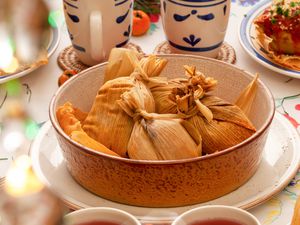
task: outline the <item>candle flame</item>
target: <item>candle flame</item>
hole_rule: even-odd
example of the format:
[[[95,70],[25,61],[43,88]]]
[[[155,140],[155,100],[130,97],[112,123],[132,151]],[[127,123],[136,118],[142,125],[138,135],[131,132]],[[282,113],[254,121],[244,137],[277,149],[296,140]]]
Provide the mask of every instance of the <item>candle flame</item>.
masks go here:
[[[0,50],[1,48],[0,55],[0,69],[4,70],[11,65],[13,58],[13,49],[10,43],[8,38],[3,39],[2,37],[0,40]]]
[[[5,188],[6,192],[11,195],[17,197],[23,196],[35,193],[39,191],[43,188],[43,185],[37,178],[34,174],[31,168],[31,161],[29,157],[25,155],[22,155],[16,159],[9,171],[6,177]]]

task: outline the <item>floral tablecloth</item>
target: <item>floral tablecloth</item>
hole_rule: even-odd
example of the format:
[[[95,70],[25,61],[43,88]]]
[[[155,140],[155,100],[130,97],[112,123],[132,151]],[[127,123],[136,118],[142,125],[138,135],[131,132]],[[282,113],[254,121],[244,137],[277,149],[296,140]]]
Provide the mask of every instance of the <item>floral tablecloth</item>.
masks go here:
[[[260,77],[271,90],[275,98],[277,111],[284,115],[293,125],[300,132],[300,79],[294,79],[274,72],[260,65],[252,59],[247,54],[240,45],[238,39],[238,30],[239,24],[244,16],[254,5],[258,3],[258,0],[232,0],[230,19],[225,41],[234,47],[237,57],[236,66],[244,69],[252,73],[258,72]],[[71,44],[67,34],[66,26],[64,22],[62,10],[62,5],[60,0],[47,0],[51,4],[53,8],[49,19],[56,20],[61,32],[61,37],[59,46],[55,53],[50,59],[47,65],[20,79],[19,80],[20,86],[28,108],[29,114],[37,126],[48,120],[48,108],[50,100],[57,89],[57,78],[62,73],[57,64],[57,56],[62,49]],[[259,218],[263,225],[285,225],[290,223],[296,198],[300,193],[300,171],[298,174],[282,192],[263,204],[249,211]],[[158,44],[165,40],[161,22],[152,23],[147,35],[137,38],[132,38],[131,41],[139,45],[145,53],[151,53]],[[8,160],[0,160],[0,178],[4,176],[11,160],[9,154],[0,150],[0,159],[8,157]],[[6,92],[7,84],[3,84],[0,90],[0,107],[4,106],[7,96]]]

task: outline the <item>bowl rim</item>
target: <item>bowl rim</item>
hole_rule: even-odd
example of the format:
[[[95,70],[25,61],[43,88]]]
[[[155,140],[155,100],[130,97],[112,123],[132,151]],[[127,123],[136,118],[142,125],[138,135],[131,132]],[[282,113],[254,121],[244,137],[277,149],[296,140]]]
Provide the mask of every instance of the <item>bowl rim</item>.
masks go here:
[[[220,205],[203,205],[205,206],[201,206],[194,208],[193,208],[179,215],[171,224],[171,225],[175,225],[179,224],[180,221],[184,221],[185,219],[185,217],[187,217],[199,211],[211,210],[212,212],[215,210],[223,210],[223,213],[229,212],[230,211],[238,213],[247,217],[257,224],[257,225],[261,225],[260,221],[252,214],[249,212],[245,210],[234,206]],[[192,219],[193,222],[201,220],[199,219]],[[219,215],[215,217],[217,218],[221,218],[223,217]],[[190,221],[188,224],[192,224]],[[234,219],[234,217],[231,218]]]
[[[213,153],[193,158],[173,160],[139,160],[120,157],[115,156],[103,153],[89,148],[74,141],[63,131],[58,122],[56,118],[56,110],[54,107],[58,95],[63,92],[64,89],[70,85],[77,79],[82,76],[83,76],[88,72],[101,67],[105,66],[108,62],[103,62],[87,69],[82,71],[75,76],[73,76],[62,85],[58,89],[54,94],[50,102],[49,109],[49,115],[52,125],[58,134],[63,138],[70,144],[74,146],[81,151],[87,154],[94,155],[99,155],[105,158],[112,160],[118,161],[129,164],[135,164],[158,165],[171,165],[185,163],[191,163],[196,161],[200,161],[210,159],[221,155],[225,155],[231,153],[231,152],[244,146],[253,141],[262,135],[269,127],[273,119],[275,112],[275,102],[272,94],[269,88],[264,84],[260,78],[257,80],[260,86],[262,86],[266,93],[270,101],[271,108],[266,120],[261,127],[261,128],[248,138],[238,144],[218,152]],[[250,77],[254,78],[254,75],[249,72],[229,63],[215,59],[200,56],[184,54],[155,54],[159,57],[189,58],[200,59],[206,61],[211,61],[215,63],[219,63],[233,68],[245,74]]]
[[[64,216],[64,219],[71,219],[71,218],[83,215],[99,214],[116,213],[116,214],[126,216],[126,217],[131,219],[133,223],[134,220],[135,225],[141,225],[140,221],[133,215],[123,210],[111,207],[90,207],[88,208],[80,209],[69,213]],[[111,218],[106,218],[108,219],[100,219],[98,220],[104,221],[111,221]],[[87,218],[86,220],[88,221],[92,221],[92,220]],[[77,222],[74,222],[74,224],[77,224]],[[93,220],[97,220],[98,219],[95,219]]]

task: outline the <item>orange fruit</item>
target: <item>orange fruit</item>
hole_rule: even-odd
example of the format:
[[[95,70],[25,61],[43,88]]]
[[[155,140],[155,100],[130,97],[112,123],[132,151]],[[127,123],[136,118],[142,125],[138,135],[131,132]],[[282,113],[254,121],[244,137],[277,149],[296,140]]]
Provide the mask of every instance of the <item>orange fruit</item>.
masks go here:
[[[74,70],[65,70],[59,77],[58,82],[58,86],[60,86],[73,76],[77,74],[78,73]]]
[[[150,17],[144,12],[140,10],[134,10],[133,13],[133,20],[132,35],[134,36],[138,36],[142,35],[146,33],[150,27]]]

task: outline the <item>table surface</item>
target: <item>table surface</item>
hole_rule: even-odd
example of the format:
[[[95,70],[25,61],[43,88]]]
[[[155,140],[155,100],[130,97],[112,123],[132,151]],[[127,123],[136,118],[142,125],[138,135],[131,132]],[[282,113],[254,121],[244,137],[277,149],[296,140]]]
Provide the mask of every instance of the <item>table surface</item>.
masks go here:
[[[235,65],[252,73],[258,72],[262,81],[270,88],[276,101],[276,105],[277,111],[285,115],[291,121],[298,131],[300,131],[300,79],[295,79],[279,74],[268,69],[259,64],[255,61],[244,51],[239,43],[238,36],[238,27],[243,17],[254,5],[258,3],[258,0],[232,0],[231,11],[228,28],[225,39],[226,42],[233,46],[236,52],[237,60]],[[22,84],[27,84],[31,91],[30,101],[27,102],[28,110],[30,115],[38,124],[48,120],[48,110],[50,99],[58,88],[57,83],[58,77],[62,72],[57,63],[57,57],[61,50],[70,45],[70,42],[63,16],[61,0],[47,0],[53,9],[51,14],[57,21],[61,33],[60,42],[56,51],[50,59],[48,64],[25,76],[19,79]],[[298,194],[300,194],[300,184],[297,183],[300,178],[300,171],[292,181],[280,194],[275,196],[267,202],[249,211],[259,218],[263,225],[284,225],[289,224],[293,211],[294,204]],[[132,37],[131,42],[139,45],[145,53],[152,53],[156,45],[165,40],[164,34],[160,20],[157,23],[153,23],[147,35],[140,37]],[[5,167],[0,160],[0,178],[4,171]],[[0,88],[0,100],[5,97],[3,92]],[[0,158],[2,157],[0,150]]]

